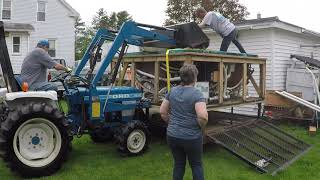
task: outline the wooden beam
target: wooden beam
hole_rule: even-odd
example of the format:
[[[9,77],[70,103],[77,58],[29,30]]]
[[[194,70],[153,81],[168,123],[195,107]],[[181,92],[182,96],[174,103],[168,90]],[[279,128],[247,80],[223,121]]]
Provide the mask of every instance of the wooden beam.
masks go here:
[[[249,97],[245,102],[242,100],[241,99],[239,100],[225,101],[221,104],[208,104],[207,107],[207,111],[212,111],[221,109],[223,106],[223,108],[228,107],[237,107],[245,105],[261,103],[264,101],[260,99],[262,98],[255,97],[257,98],[253,98],[249,99]]]
[[[170,61],[185,62],[187,62],[186,61],[190,63],[192,61],[205,62],[220,62],[221,58],[215,57],[202,57],[198,56],[192,57],[191,61],[190,62],[186,57],[182,56],[177,56],[179,57],[172,57]],[[158,61],[165,62],[165,57],[142,57],[138,58],[124,58],[124,62],[133,62],[131,61],[138,62],[153,62]],[[261,59],[253,60],[255,59],[235,59],[237,58],[229,59],[223,59],[222,57],[224,63],[240,63],[259,64],[263,64],[265,60]]]
[[[253,85],[255,89],[259,96],[260,98],[261,96],[261,91],[255,80],[252,76],[253,75],[249,74],[249,79]]]
[[[222,61],[220,61],[219,66],[219,104],[222,104],[223,103],[223,99],[224,91],[223,93],[224,89],[223,84],[224,65]]]
[[[208,53],[190,52],[179,52],[181,53],[177,53],[170,55],[174,57],[184,56],[184,57],[188,56],[197,57],[197,56],[204,57],[213,57],[222,58],[226,58],[231,59],[229,58],[244,59],[250,59],[254,60],[259,59],[264,59],[262,58],[251,56],[240,56],[234,55],[220,54]],[[151,57],[164,56],[164,53],[159,53],[157,54],[148,54],[142,55],[144,54],[129,56],[131,55],[127,55],[123,58],[134,58],[147,57]]]
[[[259,65],[260,71],[260,82],[261,98],[265,99],[263,98],[265,98],[266,82],[266,63],[262,64]]]
[[[116,65],[117,62],[116,61],[112,61],[111,64],[111,70],[113,70]]]
[[[135,87],[135,83],[136,73],[136,66],[135,62],[130,63],[132,64],[131,67],[131,86],[134,87]]]
[[[247,63],[243,63],[243,93],[242,98],[244,102],[246,100],[247,90],[247,71],[248,67],[247,69],[248,64]]]
[[[155,77],[154,82],[154,93],[153,102],[156,103],[159,101],[159,76],[160,66],[160,62],[158,61],[157,60],[154,64],[154,69],[155,67],[154,73]]]
[[[189,54],[189,56],[186,56],[185,59],[184,64],[193,64],[192,58]]]
[[[171,59],[171,61],[189,61],[210,62],[220,62],[222,58],[223,63],[224,62],[229,63],[244,63],[257,64],[261,64],[265,63],[266,59],[262,58],[254,57],[239,56],[225,55],[217,54],[197,53],[181,53],[177,54],[174,54],[170,55]],[[155,54],[153,55],[144,55],[128,57],[124,57],[123,61],[127,62],[128,60],[129,62],[133,61],[138,62],[149,62],[160,61],[164,62],[165,60],[165,55],[163,54]]]
[[[122,72],[121,70],[120,78],[118,82],[118,86],[122,86],[123,85],[123,81],[125,76],[127,72],[127,70],[129,63],[125,62],[124,65]]]

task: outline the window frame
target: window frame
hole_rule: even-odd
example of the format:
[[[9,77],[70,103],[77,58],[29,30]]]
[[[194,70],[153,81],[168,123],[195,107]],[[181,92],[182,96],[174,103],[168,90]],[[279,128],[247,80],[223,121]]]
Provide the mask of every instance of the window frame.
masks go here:
[[[4,21],[11,21],[12,17],[12,6],[13,0],[2,0],[1,11],[1,20]],[[8,19],[3,19],[3,14],[4,6],[3,8],[4,4],[4,1],[10,1],[11,2],[10,11],[10,18]]]
[[[17,35],[13,34],[11,39],[12,39],[12,55],[21,55],[21,49],[22,51],[21,47],[22,41],[21,35]],[[19,37],[19,52],[14,52],[14,45],[18,45],[16,44],[14,44],[14,40],[13,40],[15,37]]]
[[[38,0],[37,3],[36,19],[36,22],[46,22],[47,18],[46,14],[47,16],[47,1],[45,0]],[[40,12],[44,13],[45,15],[45,17],[44,21],[39,21],[38,18],[38,13]],[[45,8],[44,12],[43,11],[39,11],[39,3],[44,3],[45,4]]]
[[[50,57],[55,58],[57,57],[57,39],[48,39],[49,42],[49,46],[48,53],[50,56]],[[54,49],[50,49],[50,41],[54,41]],[[56,56],[52,56],[49,54],[49,53],[50,50],[54,50],[54,55]]]

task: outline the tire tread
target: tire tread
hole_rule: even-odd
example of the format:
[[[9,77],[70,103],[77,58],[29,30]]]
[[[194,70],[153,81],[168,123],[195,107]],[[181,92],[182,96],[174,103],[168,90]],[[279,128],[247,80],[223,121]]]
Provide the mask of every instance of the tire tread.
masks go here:
[[[17,172],[19,174],[23,177],[28,178],[47,176],[52,174],[59,170],[64,161],[68,158],[69,153],[71,150],[71,143],[72,137],[69,132],[70,129],[65,121],[64,115],[55,108],[50,105],[43,103],[36,103],[30,102],[30,103],[9,112],[7,119],[3,122],[0,128],[0,156],[3,157],[5,163],[13,172]],[[13,141],[13,137],[16,131],[20,125],[29,119],[39,117],[45,118],[49,120],[55,124],[59,130],[62,137],[62,145],[59,154],[54,161],[44,167],[34,168],[25,165],[21,162],[19,160],[14,153],[12,145]]]

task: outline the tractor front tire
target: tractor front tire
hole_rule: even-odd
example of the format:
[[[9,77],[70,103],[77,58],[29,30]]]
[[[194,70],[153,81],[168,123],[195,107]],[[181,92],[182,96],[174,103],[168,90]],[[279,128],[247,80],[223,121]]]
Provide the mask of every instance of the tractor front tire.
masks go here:
[[[26,104],[13,110],[9,110],[8,118],[3,122],[0,131],[0,154],[3,158],[5,163],[12,171],[17,173],[24,177],[29,178],[47,176],[52,174],[59,170],[71,150],[71,143],[72,137],[69,133],[69,129],[68,124],[63,115],[57,108],[53,108],[52,106],[45,103],[31,103]]]
[[[122,155],[127,156],[138,155],[142,154],[148,149],[148,145],[150,140],[150,134],[146,126],[143,122],[139,121],[132,121],[120,127],[119,131],[115,134],[115,138],[119,145],[118,150],[121,154]]]

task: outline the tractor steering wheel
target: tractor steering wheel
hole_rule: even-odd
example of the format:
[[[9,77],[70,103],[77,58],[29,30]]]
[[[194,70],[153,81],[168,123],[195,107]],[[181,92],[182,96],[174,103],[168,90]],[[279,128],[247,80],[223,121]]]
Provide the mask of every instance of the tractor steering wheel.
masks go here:
[[[78,75],[72,75],[71,79],[72,79],[76,81],[78,81],[78,80],[84,83],[85,86],[89,86],[91,82],[91,81]]]
[[[49,81],[52,82],[58,82],[56,81],[64,82],[65,78],[71,74],[71,72],[62,72],[62,73],[54,77]]]

